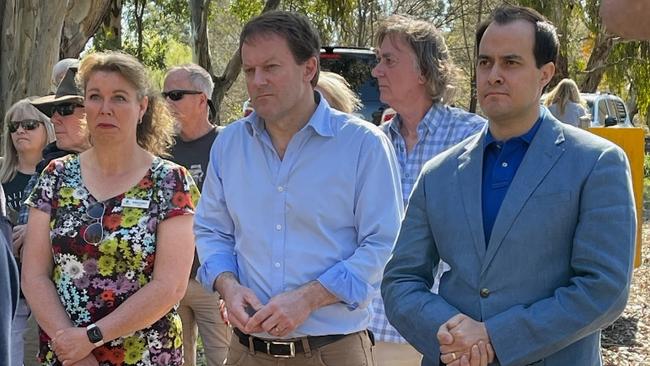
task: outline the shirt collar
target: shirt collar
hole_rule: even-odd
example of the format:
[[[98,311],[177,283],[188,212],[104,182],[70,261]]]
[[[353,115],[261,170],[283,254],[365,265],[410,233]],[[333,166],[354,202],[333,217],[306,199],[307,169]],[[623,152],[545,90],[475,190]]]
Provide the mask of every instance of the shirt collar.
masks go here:
[[[314,91],[314,98],[317,104],[317,107],[305,126],[300,131],[310,128],[318,134],[322,136],[329,137],[334,136],[334,130],[332,127],[330,115],[331,113],[331,108],[326,100],[318,91]],[[258,116],[255,111],[248,116],[244,118],[244,122],[249,126],[248,130],[251,135],[257,135],[262,134],[265,130],[265,125],[263,119]]]
[[[446,106],[444,106],[439,103],[434,103],[428,110],[418,124],[417,130],[420,132],[425,128],[427,129],[429,133],[433,133],[441,120],[438,116]],[[399,135],[399,131],[402,123],[401,118],[399,114],[395,114],[394,118],[388,123],[390,123],[389,127],[392,132]]]
[[[540,114],[537,120],[531,129],[522,135],[512,138],[506,141],[514,140],[518,139],[524,141],[529,146],[540,127],[541,123],[545,118],[546,113],[546,109],[542,106],[540,109]],[[486,147],[492,143],[497,141],[493,136],[488,128],[486,128],[486,135],[484,145]]]

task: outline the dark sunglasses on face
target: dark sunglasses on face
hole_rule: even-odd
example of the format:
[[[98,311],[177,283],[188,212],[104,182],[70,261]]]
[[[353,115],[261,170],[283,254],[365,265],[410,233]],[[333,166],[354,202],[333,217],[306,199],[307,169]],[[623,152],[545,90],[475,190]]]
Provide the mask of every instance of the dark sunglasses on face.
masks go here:
[[[99,202],[96,202],[87,207],[86,214],[87,217],[95,222],[89,225],[86,229],[83,235],[83,239],[89,244],[97,246],[103,239],[104,235],[103,222],[103,218],[105,211],[105,207],[103,203]]]
[[[161,93],[163,97],[164,98],[168,98],[172,100],[172,101],[176,101],[180,100],[187,94],[195,95],[198,94],[202,94],[202,92],[200,91],[186,90],[172,90],[170,91]]]
[[[14,133],[18,130],[19,126],[23,128],[23,130],[33,130],[37,128],[42,121],[31,119],[25,119],[27,120],[15,121],[10,121],[8,127],[9,133]]]
[[[70,115],[74,113],[75,108],[79,107],[83,107],[83,106],[76,104],[57,104],[59,105],[54,105],[52,108],[52,114],[57,113],[61,116],[66,116]]]

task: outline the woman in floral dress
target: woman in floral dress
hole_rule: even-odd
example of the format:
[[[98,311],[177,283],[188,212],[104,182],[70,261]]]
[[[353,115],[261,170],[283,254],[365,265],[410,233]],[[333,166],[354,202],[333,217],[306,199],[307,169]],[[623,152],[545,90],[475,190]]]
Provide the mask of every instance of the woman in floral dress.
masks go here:
[[[27,204],[31,205],[24,255],[23,289],[42,330],[40,357],[44,365],[182,365],[182,340],[180,319],[175,309],[185,290],[194,252],[192,225],[194,203],[198,197],[198,189],[185,169],[156,156],[166,151],[172,140],[173,121],[162,100],[151,96],[145,69],[134,57],[121,53],[93,53],[82,60],[77,80],[85,94],[85,110],[93,147],[82,153],[53,160],[43,173]]]

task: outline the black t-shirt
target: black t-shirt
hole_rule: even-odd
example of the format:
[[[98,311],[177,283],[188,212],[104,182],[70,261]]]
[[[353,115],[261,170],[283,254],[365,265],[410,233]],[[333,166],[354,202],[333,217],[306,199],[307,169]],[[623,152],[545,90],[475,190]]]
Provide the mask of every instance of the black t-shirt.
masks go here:
[[[202,188],[209,161],[211,147],[217,135],[217,128],[214,128],[200,138],[190,141],[183,141],[177,135],[176,142],[170,152],[170,160],[188,169],[199,189],[202,190]]]
[[[209,161],[211,147],[218,133],[216,126],[200,138],[190,141],[183,141],[177,135],[175,144],[170,152],[170,160],[186,168],[190,173],[201,192]],[[195,278],[199,263],[198,256],[195,250],[195,256],[191,271],[191,278]]]
[[[8,182],[2,184],[5,194],[6,200],[6,204],[8,209],[7,215],[13,220],[14,213],[18,213],[23,202],[25,198],[24,195],[24,190],[31,177],[32,176],[17,171],[15,177]]]

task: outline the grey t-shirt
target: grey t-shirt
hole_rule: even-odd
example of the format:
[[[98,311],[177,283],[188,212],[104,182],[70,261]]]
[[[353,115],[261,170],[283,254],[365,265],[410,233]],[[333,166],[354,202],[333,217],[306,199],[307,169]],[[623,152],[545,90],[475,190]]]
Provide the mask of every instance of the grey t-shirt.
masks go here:
[[[574,126],[579,127],[580,123],[579,118],[587,114],[587,110],[580,104],[571,102],[567,102],[563,115],[559,113],[559,106],[557,103],[553,104],[548,108],[551,113],[560,121]]]
[[[170,160],[188,169],[199,189],[202,190],[202,186],[205,178],[209,161],[211,147],[217,135],[217,128],[214,128],[200,138],[190,141],[183,141],[177,135],[175,144],[170,152],[171,155]]]

